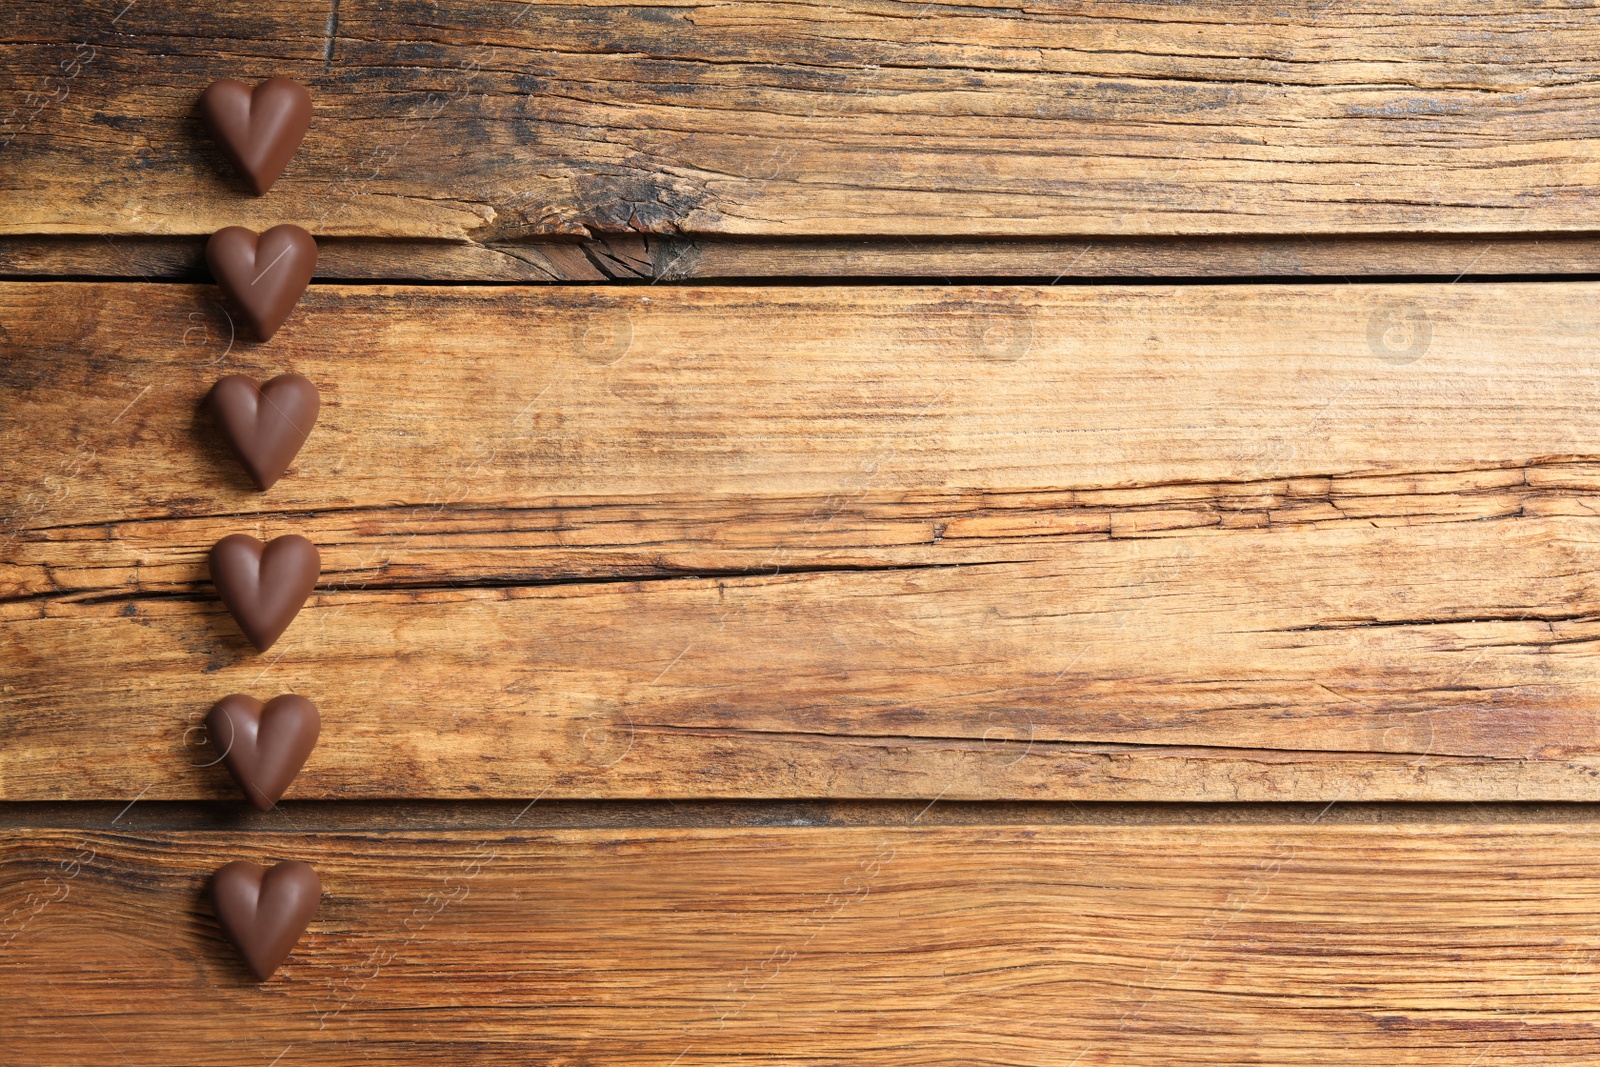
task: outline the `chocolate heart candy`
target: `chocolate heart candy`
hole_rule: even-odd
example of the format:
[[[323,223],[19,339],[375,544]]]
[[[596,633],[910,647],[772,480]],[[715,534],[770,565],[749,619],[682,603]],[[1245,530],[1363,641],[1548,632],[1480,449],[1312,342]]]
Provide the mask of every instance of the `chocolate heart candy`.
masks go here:
[[[312,98],[303,86],[287,78],[275,77],[260,83],[253,89],[241,82],[227,78],[213,83],[202,94],[199,105],[206,124],[235,168],[243,175],[256,196],[267,193],[301,143],[308,129],[312,113]]]
[[[231,226],[215,232],[207,242],[206,261],[218,285],[236,304],[260,340],[269,340],[289,315],[312,278],[317,258],[317,245],[309,233],[296,225],[279,225],[259,235],[244,227]]]
[[[314,748],[320,731],[320,712],[310,700],[296,694],[283,694],[264,703],[245,694],[232,694],[216,702],[205,719],[211,741],[221,755],[222,761],[255,808],[269,811],[288,788]]]
[[[258,651],[265,652],[288,627],[315,586],[320,574],[320,557],[314,544],[298,534],[279,537],[265,544],[246,534],[231,534],[216,542],[209,554],[210,574],[220,597],[241,630]]]
[[[217,424],[259,489],[269,489],[290,465],[307,438],[320,410],[320,397],[314,385],[300,374],[286,373],[259,386],[254,379],[242,374],[229,375],[216,382],[207,399]]]
[[[299,861],[284,861],[267,871],[255,863],[241,860],[227,863],[212,876],[211,891],[213,907],[223,934],[237,947],[253,975],[261,982],[270,978],[293,950],[320,903],[321,885],[319,877],[309,865]]]

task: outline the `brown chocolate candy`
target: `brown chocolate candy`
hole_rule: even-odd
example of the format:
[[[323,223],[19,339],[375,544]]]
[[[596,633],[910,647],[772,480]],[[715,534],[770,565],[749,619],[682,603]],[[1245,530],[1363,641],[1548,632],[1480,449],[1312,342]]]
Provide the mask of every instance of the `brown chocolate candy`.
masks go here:
[[[256,195],[264,195],[278,178],[307,133],[313,109],[310,95],[303,86],[287,78],[273,77],[252,88],[238,80],[226,79],[215,82],[202,93],[200,104],[202,115],[213,136]]]
[[[231,694],[216,702],[205,719],[211,743],[218,751],[225,766],[257,810],[270,810],[289,787],[315,746],[320,730],[320,715],[313,702],[297,694],[284,694],[263,702],[249,695]]]
[[[211,893],[213,907],[223,934],[236,946],[256,980],[264,981],[271,977],[295,947],[317,909],[322,894],[320,879],[311,866],[299,861],[283,861],[268,871],[252,862],[240,860],[227,863],[212,876]]]
[[[308,437],[320,411],[320,398],[315,386],[300,374],[288,373],[273,378],[262,386],[245,374],[228,375],[215,383],[207,399],[216,423],[257,486],[263,490],[270,488],[290,465]]]
[[[231,534],[216,542],[209,554],[210,574],[220,597],[241,630],[258,651],[266,651],[288,627],[314,588],[320,575],[320,556],[314,544],[298,534],[279,537],[266,544],[246,534]]]
[[[317,245],[309,233],[296,225],[278,225],[259,235],[245,227],[231,226],[215,232],[207,242],[206,260],[216,282],[240,310],[260,341],[269,340],[290,314],[312,278],[317,260]]]

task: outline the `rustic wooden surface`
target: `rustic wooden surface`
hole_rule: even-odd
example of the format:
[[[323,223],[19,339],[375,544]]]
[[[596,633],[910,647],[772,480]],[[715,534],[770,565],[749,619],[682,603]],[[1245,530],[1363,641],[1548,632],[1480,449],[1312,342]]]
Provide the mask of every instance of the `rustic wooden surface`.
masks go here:
[[[12,830],[0,838],[0,905],[10,917],[0,956],[8,1058],[29,1063],[221,1064],[488,1063],[524,1062],[638,1064],[764,1062],[923,1064],[1429,1064],[1592,1063],[1600,1053],[1597,833],[1593,827],[1463,826],[1038,827],[604,831],[296,833],[287,825],[272,834]],[[223,859],[272,861],[289,855],[315,864],[327,892],[305,940],[271,984],[256,986],[221,940],[201,890]]]
[[[229,796],[192,725],[226,692],[305,692],[333,723],[295,788],[298,796],[801,796],[1238,800],[1598,798],[1592,549],[1600,415],[1592,360],[1594,284],[1410,286],[1377,286],[992,289],[315,287],[273,346],[229,346],[209,287],[91,284],[0,286],[0,320],[10,324],[3,419],[17,447],[0,460],[9,500],[0,637],[6,659],[0,792],[8,800]],[[250,489],[197,411],[217,375],[294,368],[324,389],[324,414],[295,470],[265,496]],[[224,533],[308,534],[324,557],[323,586],[269,657],[248,650],[205,579],[204,551]],[[1371,333],[1398,314],[1412,333]]]
[[[1103,3],[1032,8],[860,0],[832,5],[650,2],[390,4],[344,0],[94,3],[29,2],[10,4],[0,59],[0,137],[8,163],[0,183],[0,228],[11,234],[193,234],[293,220],[321,235],[432,237],[477,241],[600,232],[980,236],[1591,230],[1600,170],[1600,28],[1586,5],[1401,0],[1381,7],[1301,2]],[[194,99],[211,79],[291,76],[310,86],[318,109],[310,137],[269,198],[249,198],[200,131]]]
[[[1592,1064],[1600,1051],[1596,847],[1600,794],[1594,546],[1600,491],[1594,207],[1600,176],[1600,27],[1588,5],[1236,3],[1041,5],[639,3],[26,1],[0,15],[0,1009],[0,1063],[1052,1064]],[[233,858],[310,860],[329,892],[304,944],[275,983],[249,984],[201,898],[208,873]],[[278,811],[249,811],[195,730],[216,695],[295,689],[323,705],[323,742]],[[328,565],[320,591],[271,657],[249,655],[204,579],[204,549],[234,530],[311,535]],[[300,223],[321,238],[320,282],[312,291],[271,347],[237,339],[199,258],[210,231]],[[290,369],[324,387],[324,417],[293,472],[267,496],[250,491],[198,407],[216,376]],[[308,84],[319,108],[310,137],[270,197],[249,198],[200,129],[194,99],[211,79],[284,74]],[[1344,284],[1361,277],[1457,284]]]

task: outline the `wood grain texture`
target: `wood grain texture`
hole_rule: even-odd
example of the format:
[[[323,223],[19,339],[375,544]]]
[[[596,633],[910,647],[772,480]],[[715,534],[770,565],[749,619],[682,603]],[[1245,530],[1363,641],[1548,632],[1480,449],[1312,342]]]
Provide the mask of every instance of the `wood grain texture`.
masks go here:
[[[210,289],[187,286],[16,284],[0,287],[9,344],[1,416],[16,447],[0,459],[8,500],[3,570],[0,795],[8,799],[181,798],[230,794],[191,727],[223,692],[294,690],[313,697],[330,723],[293,796],[847,796],[1161,800],[1582,800],[1600,798],[1594,712],[1594,510],[1600,482],[1592,284],[1410,286],[1397,312],[1393,289],[1369,286],[1038,289],[493,289],[316,286],[272,347],[228,347]],[[250,655],[204,579],[203,554],[215,538],[233,531],[311,535],[324,557],[324,583],[270,658]],[[324,390],[324,414],[296,468],[267,496],[252,492],[196,412],[216,375],[302,371]]]
[[[35,1],[10,5],[0,60],[0,139],[7,162],[0,184],[0,225],[10,234],[193,234],[293,220],[323,235],[473,239],[615,232],[971,236],[1402,232],[1547,232],[1591,229],[1600,167],[1596,98],[1600,29],[1584,6],[1408,0],[1378,9],[1349,3],[1106,3],[1028,7],[855,0],[841,5],[474,2],[444,6],[363,2],[64,4]],[[248,198],[200,132],[194,100],[212,78],[288,75],[310,85],[318,108],[310,136],[269,199]]]
[[[838,509],[873,495],[1004,500],[1005,495],[1139,489],[1146,502],[1250,497],[1275,484],[1287,495],[1328,493],[1315,479],[1374,477],[1356,493],[1427,494],[1434,473],[1464,491],[1577,477],[1596,455],[1595,283],[1380,286],[701,288],[314,286],[269,347],[235,338],[230,317],[211,285],[0,284],[5,418],[19,446],[0,457],[13,502],[5,528],[17,531],[144,519],[311,513],[417,506],[536,508],[624,499],[642,507],[687,500],[698,524],[706,500]],[[326,396],[321,422],[293,472],[267,496],[247,491],[198,408],[215,377],[237,370],[263,376],[291,368],[309,376]],[[1503,473],[1532,465],[1554,468],[1534,478]]]
[[[1570,827],[1384,826],[870,828],[839,830],[438,832],[299,834],[286,824],[280,834],[7,831],[0,839],[0,902],[7,917],[0,958],[0,1007],[8,1021],[7,1053],[19,1062],[231,1065],[284,1059],[303,1064],[673,1063],[1082,1064],[1585,1064],[1600,1056],[1596,831]],[[221,939],[201,892],[209,873],[228,858],[308,860],[320,873],[327,893],[306,937],[274,982],[253,984]]]

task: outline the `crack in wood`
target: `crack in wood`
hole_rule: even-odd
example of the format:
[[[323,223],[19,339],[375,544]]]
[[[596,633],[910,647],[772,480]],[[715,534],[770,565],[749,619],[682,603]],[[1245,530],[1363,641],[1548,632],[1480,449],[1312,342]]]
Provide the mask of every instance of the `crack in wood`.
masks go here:
[[[326,597],[349,593],[373,594],[396,593],[468,592],[475,590],[514,590],[730,580],[771,581],[816,575],[935,571],[981,568],[1009,563],[1036,562],[1028,560],[937,563],[873,564],[811,564],[779,568],[679,569],[663,568],[635,574],[602,574],[574,576],[493,575],[455,575],[443,580],[425,579],[412,582],[366,578],[349,582],[336,581],[337,571],[324,571],[312,595]],[[186,588],[148,589],[112,592],[60,587],[50,592],[0,595],[0,606],[57,601],[87,606],[148,602],[213,603],[217,598],[202,591],[210,582],[202,578]]]

